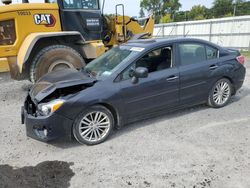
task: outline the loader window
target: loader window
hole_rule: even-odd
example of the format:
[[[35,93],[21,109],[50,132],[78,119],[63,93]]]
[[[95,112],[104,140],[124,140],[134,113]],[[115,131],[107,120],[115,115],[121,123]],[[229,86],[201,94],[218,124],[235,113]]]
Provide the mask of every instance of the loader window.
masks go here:
[[[98,0],[82,0],[82,5],[83,9],[98,9]]]
[[[63,1],[64,7],[64,8],[69,9],[86,9],[86,10],[90,9],[91,10],[95,10],[99,9],[98,0],[65,0]]]
[[[81,4],[80,1],[76,0],[64,0],[64,8],[73,9],[80,9],[81,8]]]

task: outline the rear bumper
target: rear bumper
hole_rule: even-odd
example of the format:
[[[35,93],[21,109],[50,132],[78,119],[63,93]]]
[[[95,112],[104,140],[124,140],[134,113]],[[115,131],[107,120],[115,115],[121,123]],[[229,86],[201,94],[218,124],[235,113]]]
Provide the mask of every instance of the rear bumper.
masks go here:
[[[240,81],[237,81],[234,85],[235,93],[237,91],[243,86],[244,80]]]
[[[71,139],[71,134],[72,120],[69,119],[63,116],[59,115],[55,113],[48,117],[43,117],[41,116],[35,117],[27,113],[27,112],[22,106],[22,113],[21,115],[22,119],[22,123],[25,124],[26,128],[26,132],[27,136],[40,141],[46,142],[61,138]]]
[[[235,92],[240,89],[243,85],[245,78],[246,73],[246,69],[243,65],[237,72],[237,75],[235,79],[234,80],[234,84],[233,82]]]

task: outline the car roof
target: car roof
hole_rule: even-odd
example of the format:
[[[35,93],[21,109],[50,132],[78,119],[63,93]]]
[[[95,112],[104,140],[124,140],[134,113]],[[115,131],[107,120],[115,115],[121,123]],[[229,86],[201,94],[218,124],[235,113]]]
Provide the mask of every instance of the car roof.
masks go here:
[[[126,46],[133,46],[145,48],[150,48],[155,47],[166,44],[170,43],[185,42],[197,42],[213,46],[217,48],[222,48],[217,45],[208,41],[202,40],[203,39],[189,38],[154,38],[152,39],[145,39],[131,40],[124,44]]]

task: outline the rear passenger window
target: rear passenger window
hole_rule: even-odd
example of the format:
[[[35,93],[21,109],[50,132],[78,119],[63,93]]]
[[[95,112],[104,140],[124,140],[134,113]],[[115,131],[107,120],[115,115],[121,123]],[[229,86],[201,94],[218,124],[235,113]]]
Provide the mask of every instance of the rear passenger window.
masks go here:
[[[207,59],[206,54],[206,50],[204,45],[200,44],[184,43],[186,44],[180,44],[179,47],[180,57],[181,63],[182,65],[186,65],[198,63],[206,60]]]
[[[213,59],[219,58],[218,57],[218,50],[215,48],[208,46],[206,46],[206,50],[207,58],[208,60]]]

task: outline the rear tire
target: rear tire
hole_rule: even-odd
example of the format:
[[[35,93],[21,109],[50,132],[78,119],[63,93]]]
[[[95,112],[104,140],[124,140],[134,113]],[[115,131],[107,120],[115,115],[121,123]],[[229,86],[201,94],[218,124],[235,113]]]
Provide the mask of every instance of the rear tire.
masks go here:
[[[86,65],[84,60],[80,54],[77,51],[70,47],[62,45],[54,45],[43,48],[40,52],[36,54],[32,63],[31,62],[30,75],[30,81],[35,82],[44,75],[48,73],[53,71],[65,69],[70,68],[80,69]]]
[[[103,106],[99,105],[97,105],[91,107],[79,114],[77,118],[76,118],[72,128],[73,130],[73,134],[75,138],[80,144],[93,145],[99,144],[103,142],[108,138],[112,131],[114,126],[114,119],[113,115],[108,109]]]
[[[211,107],[216,108],[220,108],[226,106],[230,101],[232,94],[233,89],[230,80],[226,79],[227,78],[222,78],[215,83],[210,92],[209,95],[207,104]]]

